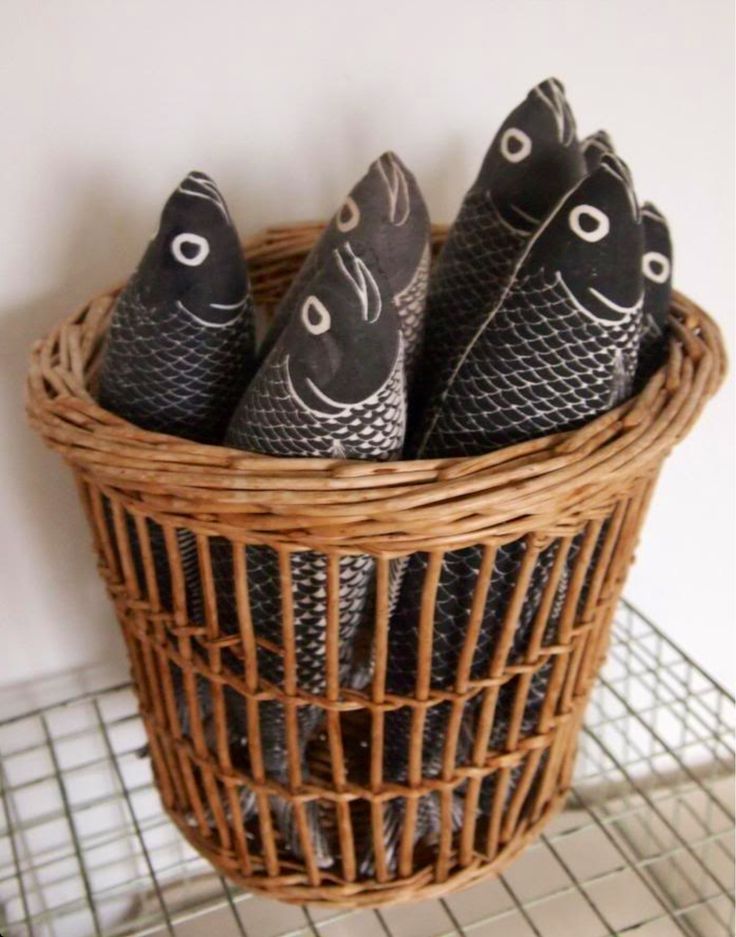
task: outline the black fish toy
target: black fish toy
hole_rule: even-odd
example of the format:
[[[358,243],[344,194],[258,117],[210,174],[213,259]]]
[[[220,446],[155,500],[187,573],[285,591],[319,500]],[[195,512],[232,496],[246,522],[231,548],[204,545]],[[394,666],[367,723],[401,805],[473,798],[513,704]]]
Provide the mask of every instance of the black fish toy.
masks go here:
[[[158,229],[137,268],[115,304],[100,375],[99,400],[102,405],[140,427],[207,443],[221,443],[228,421],[254,368],[254,320],[246,266],[237,234],[221,194],[211,179],[202,173],[191,172],[166,202]]]
[[[599,165],[602,158],[605,154],[611,155],[615,155],[615,149],[610,135],[604,130],[600,130],[585,138],[581,143],[581,147],[586,166],[588,172],[594,171]]]
[[[164,205],[158,229],[133,275],[116,301],[103,354],[98,394],[101,405],[142,428],[207,443],[220,443],[230,417],[255,367],[254,315],[246,266],[239,239],[223,198],[212,179],[200,172],[190,172]],[[196,621],[202,613],[196,543],[192,534],[179,530],[177,537],[187,592],[187,612]],[[162,528],[149,520],[148,527],[161,607],[172,612],[171,576]],[[179,672],[171,667],[180,722],[183,732],[189,732],[189,716]],[[145,583],[135,524],[128,518],[127,531],[140,585]],[[207,718],[209,690],[201,680],[197,688],[200,707]]]
[[[644,235],[644,255],[643,259],[644,293],[643,329],[639,364],[637,372],[637,385],[643,384],[662,363],[666,349],[667,320],[670,307],[672,290],[672,244],[666,219],[652,203],[646,202],[642,208]]]
[[[393,304],[399,316],[404,340],[405,367],[410,380],[423,331],[425,301],[430,262],[430,225],[428,211],[415,177],[394,153],[386,152],[371,164],[367,172],[352,189],[314,246],[281,303],[260,352],[262,358],[267,355],[294,312],[305,284],[329,258],[332,252],[347,239],[358,256],[373,252],[378,259],[389,293],[384,301]]]
[[[534,87],[523,101],[503,122],[492,142],[473,185],[467,193],[431,275],[427,299],[426,326],[412,411],[421,415],[438,380],[442,380],[456,351],[465,347],[487,313],[496,304],[525,245],[560,199],[585,174],[585,164],[576,134],[575,121],[561,83],[553,77]]]
[[[465,349],[458,356],[425,426],[420,454],[433,457],[477,455],[519,441],[579,426],[615,405],[631,391],[641,330],[643,294],[642,261],[643,246],[640,214],[627,169],[615,157],[605,156],[597,169],[570,192],[529,243],[497,305],[490,311]],[[441,567],[434,619],[431,682],[433,689],[451,690],[482,557],[481,547],[469,547],[446,553]],[[428,563],[426,555],[416,553],[409,561],[390,628],[387,679],[387,692],[410,695],[416,679],[418,636],[417,610]],[[474,680],[486,675],[525,546],[521,540],[498,549],[471,674]],[[386,715],[384,774],[388,780],[406,784],[410,717],[404,707]],[[555,555],[555,544],[539,556],[518,623],[511,656],[522,653]],[[441,764],[448,704],[430,707],[424,725],[423,774],[435,777]],[[385,811],[387,854],[395,858],[404,807],[400,799],[390,801]],[[416,838],[436,831],[439,808],[425,797]]]
[[[404,438],[406,402],[402,331],[392,285],[382,273],[382,256],[359,252],[345,235],[313,273],[288,300],[293,310],[269,354],[236,409],[226,437],[226,444],[242,449],[280,456],[305,456],[353,459],[392,459],[399,455]],[[291,553],[292,604],[298,690],[323,695],[326,688],[325,656],[327,559],[323,554],[305,550]],[[256,635],[276,645],[283,646],[282,601],[277,553],[268,546],[247,546],[246,555],[251,615]],[[351,644],[363,616],[373,580],[374,560],[366,555],[342,557],[339,563],[340,682],[346,682],[351,667]],[[283,704],[274,700],[260,703],[260,729],[267,775],[284,784],[288,783],[286,718]],[[284,687],[284,657],[259,645],[258,656],[259,679]],[[283,798],[273,797],[274,808],[285,840],[295,854],[302,852],[290,806]],[[305,748],[323,714],[317,706],[299,706],[299,758],[304,765]],[[318,863],[328,866],[333,860],[320,828],[319,812],[311,802],[307,814]],[[252,798],[246,797],[245,810],[252,808]]]

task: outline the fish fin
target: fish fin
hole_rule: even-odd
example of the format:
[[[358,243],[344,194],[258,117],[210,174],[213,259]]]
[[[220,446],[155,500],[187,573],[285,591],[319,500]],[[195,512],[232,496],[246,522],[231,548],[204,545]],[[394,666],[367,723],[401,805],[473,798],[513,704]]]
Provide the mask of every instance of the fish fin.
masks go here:
[[[242,819],[243,823],[256,814],[256,798],[255,793],[250,787],[243,785],[237,795]],[[211,806],[207,806],[204,812],[204,816],[207,823],[211,828],[216,829],[216,823]],[[223,805],[223,811],[225,818],[228,823],[233,823],[233,812],[228,800]]]
[[[257,810],[256,796],[254,791],[249,787],[244,784],[241,788],[238,796],[242,817],[244,821],[250,818],[256,814]]]
[[[373,652],[355,662],[350,678],[350,686],[356,690],[362,690],[369,686],[373,677],[374,659]]]
[[[465,799],[467,792],[467,781],[458,787],[453,794],[451,809],[451,819],[453,832],[458,832],[463,826],[465,811]]]
[[[322,824],[320,816],[319,805],[313,801],[305,803],[306,820],[309,838],[311,842],[316,863],[319,868],[329,868],[334,861]],[[297,858],[303,858],[303,850],[294,811],[294,804],[280,797],[272,797],[272,803],[278,826],[289,851]]]
[[[396,798],[385,804],[383,816],[383,837],[386,869],[390,873],[395,873],[398,866],[398,859],[405,826],[406,803],[404,798]],[[419,799],[414,835],[414,844],[427,840],[437,840],[440,830],[440,816],[441,812],[439,795],[432,793]],[[371,876],[375,875],[375,854],[371,843],[368,847],[366,854],[360,864],[361,875]]]
[[[405,798],[395,798],[384,804],[382,837],[384,845],[386,867],[390,874],[395,871],[398,863],[398,858],[406,810]],[[360,872],[362,876],[373,877],[376,872],[375,853],[371,841],[368,845],[366,852],[360,863]]]

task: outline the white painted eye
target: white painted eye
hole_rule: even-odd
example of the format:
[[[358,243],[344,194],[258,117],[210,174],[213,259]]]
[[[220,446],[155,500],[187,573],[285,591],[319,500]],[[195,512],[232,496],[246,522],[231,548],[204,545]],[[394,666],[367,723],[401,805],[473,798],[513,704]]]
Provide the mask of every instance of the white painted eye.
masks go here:
[[[331,320],[330,313],[321,301],[315,295],[310,295],[303,304],[301,310],[301,318],[304,325],[310,334],[315,335],[319,335],[329,331],[331,324]]]
[[[609,233],[610,223],[607,215],[595,206],[582,204],[577,206],[570,211],[569,220],[570,228],[577,236],[586,241],[593,243],[602,239]]]
[[[209,242],[203,236],[192,233],[183,233],[176,236],[171,243],[171,250],[174,257],[179,263],[189,266],[197,266],[201,265],[209,254],[210,250]]]
[[[336,222],[338,230],[344,233],[352,230],[357,226],[360,221],[360,210],[354,199],[350,196],[348,196],[342,206],[338,214]]]
[[[661,253],[655,251],[651,251],[644,254],[643,259],[643,272],[646,277],[652,281],[659,284],[666,282],[670,275],[670,271],[671,267],[669,259]]]
[[[504,133],[501,139],[500,147],[501,153],[506,160],[512,163],[517,163],[522,161],[531,153],[532,147],[532,143],[530,137],[523,131],[517,128],[508,128]]]

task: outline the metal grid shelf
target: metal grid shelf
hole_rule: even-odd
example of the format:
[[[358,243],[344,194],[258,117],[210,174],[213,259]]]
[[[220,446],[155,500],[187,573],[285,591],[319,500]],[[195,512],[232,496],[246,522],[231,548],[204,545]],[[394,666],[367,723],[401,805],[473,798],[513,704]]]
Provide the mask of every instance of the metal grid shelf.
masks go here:
[[[502,878],[447,898],[378,912],[298,909],[244,893],[221,878],[190,848],[162,812],[147,760],[136,755],[145,738],[129,685],[87,694],[0,722],[0,933],[5,937],[126,937],[152,935],[235,937],[490,937],[570,937],[701,935],[733,935],[733,699],[629,604],[620,605],[609,658],[589,709],[577,764],[574,790],[567,808]]]

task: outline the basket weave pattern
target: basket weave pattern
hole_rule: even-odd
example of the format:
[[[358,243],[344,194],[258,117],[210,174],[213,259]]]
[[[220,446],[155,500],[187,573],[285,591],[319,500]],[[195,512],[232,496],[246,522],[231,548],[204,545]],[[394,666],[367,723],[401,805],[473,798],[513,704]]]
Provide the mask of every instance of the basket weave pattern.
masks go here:
[[[104,331],[115,296],[115,291],[91,301],[33,347],[27,397],[30,422],[71,466],[92,531],[99,565],[125,636],[156,777],[165,808],[194,846],[230,878],[282,900],[373,906],[440,895],[498,872],[536,835],[563,801],[571,779],[578,732],[590,690],[605,653],[609,627],[661,464],[673,445],[686,434],[723,378],[725,363],[718,329],[704,312],[680,294],[673,301],[669,358],[640,394],[579,430],[523,443],[481,457],[380,463],[265,457],[142,431],[97,406],[92,393]],[[377,558],[372,681],[362,692],[339,684],[339,560],[356,552]],[[289,555],[308,548],[327,556],[326,693],[316,698],[298,687]],[[434,604],[444,553],[477,543],[483,551],[453,685],[437,690],[430,681]],[[420,550],[429,555],[419,614],[416,692],[398,697],[386,688],[390,562]],[[269,650],[283,655],[285,679],[276,687],[258,678],[256,635],[248,602],[245,544],[265,544],[276,550],[281,581],[283,642]],[[314,224],[268,230],[246,245],[257,304],[273,309],[322,227]],[[486,677],[471,680],[471,666],[498,547],[516,540],[525,547]],[[259,728],[259,702],[277,699],[285,706],[290,782],[282,785],[265,774]],[[383,778],[383,748],[386,713],[410,706],[412,724],[408,782],[398,785]],[[238,633],[224,633],[219,618],[209,545],[215,536],[230,542],[239,622]],[[516,625],[538,556],[556,542],[555,558],[522,654],[510,655]],[[450,704],[442,768],[437,776],[422,775],[422,729],[430,707]],[[235,767],[226,737],[226,687],[245,700],[250,771]],[[189,620],[178,530],[196,536],[204,620]],[[283,847],[272,815],[269,796],[276,793],[292,803],[305,859],[296,859]],[[405,824],[396,868],[386,861],[382,831],[384,805],[394,797],[406,798]],[[328,869],[319,868],[308,836],[305,804],[318,801],[337,861]],[[309,748],[306,776],[297,753],[297,710],[306,704],[324,710],[324,731]],[[437,841],[415,848],[413,832],[421,798],[431,792],[438,798],[442,823]],[[162,528],[171,579],[170,601],[161,602],[150,535],[151,521]],[[549,675],[533,729],[523,727],[530,686],[543,667]],[[514,689],[503,742],[490,747],[499,697],[504,687]],[[479,712],[468,756],[457,758],[463,715],[472,698]],[[188,703],[191,728],[183,732],[175,701],[172,672],[178,672]],[[568,576],[554,640],[545,639],[545,629],[562,576]],[[205,680],[214,706],[212,727],[203,726],[196,689]],[[257,815],[244,824],[238,795],[244,784],[256,792]],[[376,869],[370,877],[360,872],[360,844],[373,842]],[[484,780],[493,776],[496,782],[487,815],[476,810]],[[461,829],[453,829],[453,792],[464,792]]]

